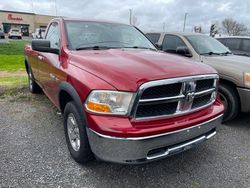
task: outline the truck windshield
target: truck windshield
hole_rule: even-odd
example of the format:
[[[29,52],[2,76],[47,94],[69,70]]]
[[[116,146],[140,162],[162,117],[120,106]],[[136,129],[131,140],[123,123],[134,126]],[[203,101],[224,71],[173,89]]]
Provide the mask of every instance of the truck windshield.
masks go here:
[[[186,36],[186,37],[198,54],[203,55],[214,55],[212,54],[220,55],[227,54],[231,53],[228,48],[225,47],[225,46],[215,39],[211,37],[204,35],[193,35],[189,36]]]
[[[65,23],[67,34],[68,44],[69,48],[75,50],[96,49],[123,48],[136,48],[151,49],[156,50],[153,44],[140,32],[134,27],[129,25],[111,23],[93,22],[87,21],[66,21]]]

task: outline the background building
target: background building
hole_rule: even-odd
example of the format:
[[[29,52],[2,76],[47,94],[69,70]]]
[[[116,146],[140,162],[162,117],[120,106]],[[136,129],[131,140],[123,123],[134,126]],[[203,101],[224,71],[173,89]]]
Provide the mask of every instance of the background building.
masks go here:
[[[16,28],[20,29],[23,34],[23,36],[31,36],[33,32],[34,32],[36,28],[46,28],[49,21],[55,17],[56,16],[42,15],[32,13],[24,12],[16,12],[10,11],[0,10],[0,28],[2,28],[5,33],[8,33],[11,28]]]

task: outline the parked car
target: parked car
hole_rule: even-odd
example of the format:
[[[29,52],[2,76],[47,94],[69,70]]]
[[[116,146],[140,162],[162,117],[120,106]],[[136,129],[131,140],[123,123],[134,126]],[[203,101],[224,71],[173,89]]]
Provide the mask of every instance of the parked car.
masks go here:
[[[232,51],[235,55],[239,55],[246,56],[250,57],[250,37],[238,37],[235,36],[231,37],[221,37],[216,39],[218,40]]]
[[[5,37],[4,33],[0,27],[0,39],[5,39]]]
[[[219,92],[222,100],[223,100],[225,107],[224,121],[228,121],[233,119],[237,116],[240,111],[245,112],[250,112],[250,67],[249,58],[240,56],[234,55],[222,44],[215,39],[211,37],[205,35],[192,33],[148,33],[147,36],[154,43],[164,51],[166,52],[180,55],[185,56],[191,59],[202,62],[211,66],[216,69],[219,73],[220,77],[220,83]]]
[[[44,28],[36,28],[34,33],[32,33],[32,38],[36,39],[40,39],[44,38],[46,29]]]
[[[210,138],[216,134],[216,128],[221,122],[224,110],[223,105],[217,97],[218,74],[212,67],[183,58],[166,54],[157,50],[151,42],[139,31],[131,25],[105,22],[68,19],[61,18],[51,20],[44,40],[33,40],[31,44],[25,47],[25,64],[29,80],[29,89],[33,94],[41,89],[62,113],[64,117],[64,127],[67,145],[72,157],[78,162],[84,163],[95,157],[102,160],[128,164],[134,164],[153,161],[175,154],[190,148]]]
[[[20,29],[12,29],[14,28],[10,29],[9,33],[8,34],[8,38],[11,39],[13,38],[22,39],[22,34]]]

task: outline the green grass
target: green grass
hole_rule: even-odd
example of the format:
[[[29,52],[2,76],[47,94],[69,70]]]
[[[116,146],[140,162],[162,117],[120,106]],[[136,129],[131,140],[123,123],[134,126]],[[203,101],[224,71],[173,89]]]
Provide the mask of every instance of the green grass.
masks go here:
[[[18,77],[0,77],[0,80],[1,86],[23,86],[28,84],[28,80],[27,76],[22,76]]]
[[[25,70],[24,57],[23,55],[4,55],[0,54],[0,71],[10,71]]]
[[[30,43],[26,41],[9,41],[11,42],[7,43],[0,44],[0,71],[12,71],[23,70],[25,69],[24,64],[24,48],[27,43]]]
[[[11,41],[8,43],[0,43],[0,54],[3,55],[23,55],[24,53],[24,48],[27,43],[30,43],[27,41],[23,41],[23,40],[21,41]]]
[[[0,77],[0,93],[6,92],[6,88],[18,88],[26,86],[28,82],[27,76],[22,76],[22,73],[20,76],[16,76],[15,71],[25,71],[24,58],[24,48],[27,43],[30,43],[27,41],[11,41],[8,43],[0,43],[0,74],[1,76],[1,71],[4,71],[6,75],[5,77]],[[10,73],[6,74],[6,71]]]

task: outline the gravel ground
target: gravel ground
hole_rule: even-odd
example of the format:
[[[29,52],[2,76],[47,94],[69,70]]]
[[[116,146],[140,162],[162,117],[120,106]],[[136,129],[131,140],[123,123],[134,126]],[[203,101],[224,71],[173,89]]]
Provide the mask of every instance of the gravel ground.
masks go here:
[[[142,165],[130,166],[94,161],[86,165],[79,165],[71,158],[67,149],[62,123],[62,117],[56,114],[56,110],[44,95],[32,95],[26,92],[11,96],[1,96],[0,103],[0,187],[100,187],[104,188],[117,187],[195,187],[250,187],[250,118],[249,114],[243,114],[236,120],[227,125],[223,125],[219,127],[217,136],[198,147],[160,161]]]

